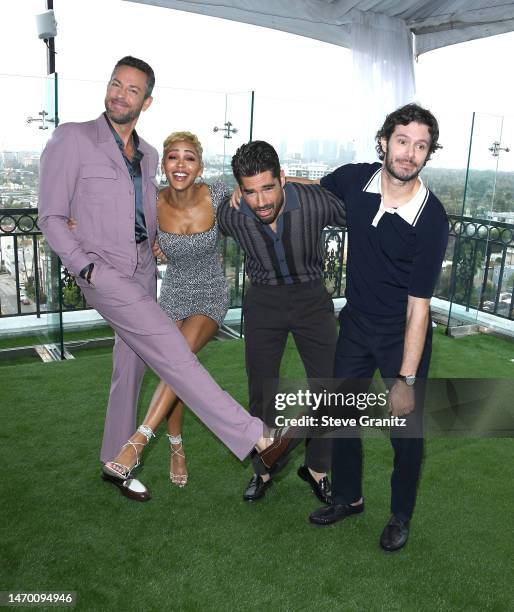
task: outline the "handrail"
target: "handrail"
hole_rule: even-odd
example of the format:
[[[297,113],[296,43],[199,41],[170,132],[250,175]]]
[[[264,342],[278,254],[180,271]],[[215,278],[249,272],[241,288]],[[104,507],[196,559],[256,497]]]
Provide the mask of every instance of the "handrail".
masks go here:
[[[513,319],[514,259],[514,224],[466,216],[448,215],[450,238],[444,265],[435,293],[436,297],[508,319]],[[0,274],[0,317],[59,312],[46,305],[47,289],[51,285],[50,252],[37,225],[38,210],[34,208],[0,208],[0,254],[2,261]],[[325,228],[323,236],[325,284],[334,298],[344,296],[347,239],[345,228]],[[231,309],[241,307],[244,285],[243,252],[231,238],[223,238],[220,250],[225,274],[229,281]],[[72,275],[61,265],[62,302],[64,311],[87,309],[86,305]],[[32,304],[22,304],[29,299]],[[11,299],[5,304],[10,292]]]

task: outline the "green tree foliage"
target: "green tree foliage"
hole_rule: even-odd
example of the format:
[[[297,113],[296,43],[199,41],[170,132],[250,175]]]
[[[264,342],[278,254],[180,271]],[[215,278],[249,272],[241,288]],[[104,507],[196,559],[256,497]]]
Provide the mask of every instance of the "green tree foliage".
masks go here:
[[[465,216],[484,217],[491,211],[502,212],[514,212],[514,172],[497,172],[495,186],[495,172],[491,170],[478,170],[470,169],[468,176],[464,212]],[[442,202],[448,214],[460,215],[462,211],[466,177],[466,169],[454,169],[436,168],[428,166],[423,171],[422,176],[424,181]]]

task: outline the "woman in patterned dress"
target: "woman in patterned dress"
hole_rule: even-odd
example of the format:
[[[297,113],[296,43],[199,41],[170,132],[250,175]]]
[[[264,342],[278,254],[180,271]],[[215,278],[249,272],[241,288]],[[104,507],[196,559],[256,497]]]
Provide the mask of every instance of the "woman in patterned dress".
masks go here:
[[[158,229],[158,244],[167,259],[167,267],[162,283],[159,301],[161,306],[183,333],[192,351],[196,353],[216,334],[226,314],[229,303],[228,289],[219,257],[216,212],[218,205],[231,193],[223,182],[217,182],[211,186],[199,181],[203,170],[202,147],[197,137],[189,132],[174,132],[164,140],[162,166],[169,185],[159,192],[157,203]],[[114,461],[105,466],[125,476],[138,465],[141,452],[162,420],[166,418],[171,452],[170,481],[181,487],[186,486],[188,475],[181,435],[184,405],[171,388],[161,381],[155,392],[143,423],[122,449]]]

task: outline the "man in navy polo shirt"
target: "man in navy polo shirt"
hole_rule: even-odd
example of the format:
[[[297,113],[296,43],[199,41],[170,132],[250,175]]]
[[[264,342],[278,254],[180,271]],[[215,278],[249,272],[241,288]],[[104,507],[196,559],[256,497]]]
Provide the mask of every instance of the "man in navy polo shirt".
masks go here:
[[[438,122],[430,112],[413,103],[390,113],[376,136],[378,155],[382,163],[344,165],[320,180],[321,185],[343,200],[346,206],[349,242],[346,295],[347,303],[340,315],[340,331],[336,353],[334,375],[338,378],[370,381],[377,367],[384,379],[393,379],[389,385],[389,410],[393,416],[408,415],[416,404],[416,413],[422,409],[423,384],[428,372],[431,350],[431,324],[429,306],[446,248],[448,236],[448,221],[441,202],[427,189],[418,175],[434,151],[440,148]],[[380,546],[387,551],[399,551],[407,542],[410,521],[414,508],[423,452],[423,437],[402,437],[392,429],[391,441],[394,451],[394,464],[391,482],[391,517],[381,535]],[[329,525],[363,511],[362,478],[362,443],[359,435],[333,439],[332,482],[333,505],[315,510],[308,519],[316,525]]]

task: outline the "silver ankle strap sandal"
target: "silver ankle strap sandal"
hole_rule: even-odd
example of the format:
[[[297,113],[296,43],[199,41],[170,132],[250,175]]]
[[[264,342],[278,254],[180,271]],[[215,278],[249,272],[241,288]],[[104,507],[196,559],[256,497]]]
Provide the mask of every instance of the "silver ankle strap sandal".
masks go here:
[[[169,440],[171,453],[171,460],[176,455],[185,459],[182,443],[182,435],[175,436],[168,434],[166,434]],[[172,484],[176,485],[181,488],[185,487],[187,483],[188,478],[188,474],[176,474],[170,470],[170,480]],[[179,446],[179,448],[173,448],[173,446]]]
[[[131,446],[134,451],[136,458],[135,464],[131,467],[129,467],[121,463],[113,461],[107,462],[102,469],[104,473],[119,479],[122,480],[126,480],[131,477],[132,472],[140,465],[140,454],[150,439],[156,436],[150,427],[142,425],[135,432],[142,434],[146,439],[146,443],[129,440],[120,448],[120,454],[126,446]],[[137,447],[143,447],[140,449]]]

